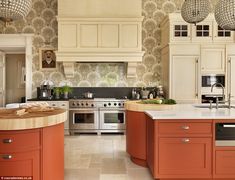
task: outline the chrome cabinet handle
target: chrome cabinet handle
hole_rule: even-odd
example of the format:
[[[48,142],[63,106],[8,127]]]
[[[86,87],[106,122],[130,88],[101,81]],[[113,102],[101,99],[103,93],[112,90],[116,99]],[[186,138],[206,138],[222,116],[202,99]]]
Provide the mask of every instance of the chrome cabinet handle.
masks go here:
[[[187,138],[185,138],[181,140],[183,141],[181,142],[185,143],[189,143],[191,141]]]
[[[181,128],[184,130],[189,130],[191,128],[188,126],[182,126]]]
[[[2,159],[9,160],[7,159],[12,159],[13,156],[11,155],[2,155]]]
[[[13,140],[11,139],[4,139],[1,141],[5,144],[9,144],[13,142]]]

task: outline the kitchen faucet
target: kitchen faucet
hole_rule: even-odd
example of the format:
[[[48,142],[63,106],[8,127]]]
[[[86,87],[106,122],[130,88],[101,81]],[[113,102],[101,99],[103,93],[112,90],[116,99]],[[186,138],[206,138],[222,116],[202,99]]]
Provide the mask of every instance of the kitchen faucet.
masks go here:
[[[224,86],[220,83],[214,83],[211,87],[211,92],[213,92],[213,88],[217,85],[221,87],[222,89],[222,101],[219,101],[218,97],[216,97],[216,109],[218,109],[218,104],[220,103],[224,103],[228,102],[228,107],[230,110],[231,106],[231,94],[229,94],[228,101],[225,101],[225,90]],[[210,107],[212,107],[211,105]]]

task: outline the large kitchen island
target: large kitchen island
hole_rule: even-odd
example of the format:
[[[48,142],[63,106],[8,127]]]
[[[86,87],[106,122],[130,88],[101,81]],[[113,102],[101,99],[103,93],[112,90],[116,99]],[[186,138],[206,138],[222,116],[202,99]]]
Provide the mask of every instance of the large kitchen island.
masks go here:
[[[64,122],[67,117],[66,111],[58,108],[53,109],[53,110],[41,112],[26,112],[21,115],[16,115],[17,109],[0,109],[0,179],[21,179],[46,180],[50,180],[54,179],[59,180],[64,180]]]
[[[150,111],[149,105],[140,104],[137,102],[131,101],[126,103],[127,115],[127,151],[130,155],[133,162],[140,165],[149,167],[155,179],[164,179],[175,178],[180,179],[203,178],[207,179],[218,178],[223,179],[228,178],[235,179],[235,145],[234,141],[235,127],[235,108],[229,109],[225,108],[217,109],[211,109],[199,106],[198,108],[193,105],[169,105],[168,109],[165,105],[152,105],[152,109]],[[139,137],[141,141],[137,141]],[[138,107],[137,110],[133,111]]]

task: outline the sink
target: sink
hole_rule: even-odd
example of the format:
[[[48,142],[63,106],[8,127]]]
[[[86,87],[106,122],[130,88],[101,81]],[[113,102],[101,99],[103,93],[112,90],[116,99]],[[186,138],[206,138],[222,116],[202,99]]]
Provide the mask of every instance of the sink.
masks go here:
[[[199,105],[194,105],[194,107],[199,108],[210,108],[210,105],[208,104],[197,104]],[[219,103],[218,108],[229,108],[229,106],[225,104],[220,104]],[[212,108],[216,108],[216,104],[212,104]],[[231,105],[231,108],[235,108],[235,106],[233,105]]]

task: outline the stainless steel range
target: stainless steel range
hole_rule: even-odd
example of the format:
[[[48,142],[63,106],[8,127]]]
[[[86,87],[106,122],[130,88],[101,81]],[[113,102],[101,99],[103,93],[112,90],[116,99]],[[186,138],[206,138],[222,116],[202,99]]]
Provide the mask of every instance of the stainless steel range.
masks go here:
[[[71,99],[69,102],[69,116],[70,134],[79,133],[92,133],[94,132],[99,134],[102,133],[107,133],[112,132],[110,133],[118,132],[125,133],[125,113],[124,104],[125,100],[121,99],[99,98],[93,99]]]

